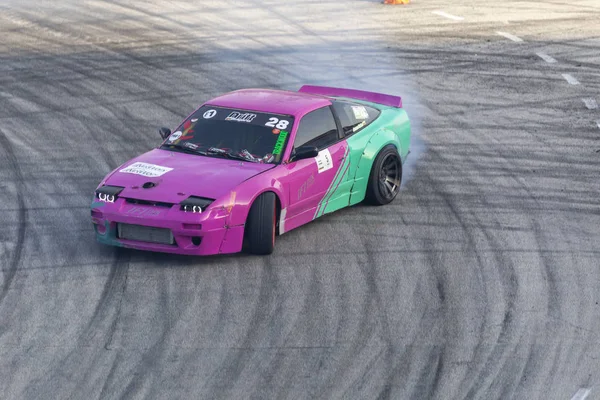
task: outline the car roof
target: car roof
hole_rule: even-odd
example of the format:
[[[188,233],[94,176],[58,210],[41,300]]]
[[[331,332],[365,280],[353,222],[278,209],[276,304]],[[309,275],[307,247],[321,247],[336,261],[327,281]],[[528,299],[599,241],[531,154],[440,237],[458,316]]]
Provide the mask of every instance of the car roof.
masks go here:
[[[327,97],[290,91],[265,89],[242,89],[236,91],[230,92],[215,98],[205,103],[207,105],[211,105],[232,108],[250,110],[261,112],[300,116],[306,113],[331,104]]]

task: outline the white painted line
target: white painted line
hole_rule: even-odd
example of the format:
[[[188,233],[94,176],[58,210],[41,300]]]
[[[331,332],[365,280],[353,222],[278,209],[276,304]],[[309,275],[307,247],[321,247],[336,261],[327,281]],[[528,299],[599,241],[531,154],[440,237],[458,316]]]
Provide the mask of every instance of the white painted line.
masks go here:
[[[579,85],[580,83],[576,78],[569,74],[562,74],[563,77],[569,84],[574,85]]]
[[[502,36],[515,42],[523,42],[523,39],[509,33],[503,32],[498,31],[497,34]]]
[[[545,61],[549,63],[556,63],[557,61],[557,60],[545,53],[539,52],[538,51],[537,55]]]
[[[596,123],[598,127],[599,129],[600,127],[600,120],[597,120]]]
[[[436,11],[432,11],[432,14],[434,14],[450,19],[457,21],[465,20],[464,19],[464,17],[457,16],[450,14],[447,13],[443,11],[438,10]]]
[[[593,98],[584,98],[582,100],[587,108],[591,110],[599,108],[598,107],[598,105],[595,99]]]
[[[589,395],[590,391],[590,389],[586,388],[580,388],[571,399],[572,400],[585,400],[588,395]]]

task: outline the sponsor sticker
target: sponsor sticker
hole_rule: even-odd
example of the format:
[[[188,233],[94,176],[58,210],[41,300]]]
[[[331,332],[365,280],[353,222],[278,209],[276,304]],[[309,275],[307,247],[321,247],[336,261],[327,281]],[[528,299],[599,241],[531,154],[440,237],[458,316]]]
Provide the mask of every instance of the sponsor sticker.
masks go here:
[[[353,113],[355,117],[355,118],[359,119],[364,120],[368,119],[369,116],[367,111],[365,107],[363,106],[352,106]]]
[[[258,115],[251,113],[242,113],[235,111],[229,114],[225,119],[227,121],[250,122],[254,121],[252,120]]]
[[[181,131],[177,131],[173,133],[169,136],[169,142],[173,142],[178,139],[182,136],[182,132]]]
[[[319,174],[333,168],[333,164],[332,160],[331,155],[328,149],[323,149],[325,150],[321,150],[315,158],[317,165]]]
[[[307,190],[313,185],[315,180],[314,175],[315,174],[311,174],[309,178],[302,184],[298,190],[298,194],[297,199],[300,200]]]
[[[352,131],[355,132],[361,129],[366,123],[366,121],[362,121],[362,122],[358,124],[354,127],[353,127]]]
[[[282,130],[279,134],[273,150],[272,154],[275,155],[281,154],[286,139],[288,135],[288,131]]]
[[[124,173],[128,173],[140,175],[147,177],[158,177],[174,169],[153,164],[146,163],[142,162],[137,162],[125,168],[118,171]]]
[[[213,118],[217,113],[217,111],[213,109],[209,109],[211,110],[207,110],[203,115],[203,118],[208,119]]]

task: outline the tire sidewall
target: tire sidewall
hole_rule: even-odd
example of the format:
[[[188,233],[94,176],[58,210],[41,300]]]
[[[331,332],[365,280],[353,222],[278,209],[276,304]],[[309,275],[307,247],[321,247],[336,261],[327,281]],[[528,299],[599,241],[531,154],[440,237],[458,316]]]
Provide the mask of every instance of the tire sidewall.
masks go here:
[[[273,235],[276,228],[276,195],[272,192],[266,192],[259,195],[254,201],[249,211],[246,223],[244,235],[247,243],[247,251],[252,254],[266,255],[272,253],[274,249],[274,239]]]

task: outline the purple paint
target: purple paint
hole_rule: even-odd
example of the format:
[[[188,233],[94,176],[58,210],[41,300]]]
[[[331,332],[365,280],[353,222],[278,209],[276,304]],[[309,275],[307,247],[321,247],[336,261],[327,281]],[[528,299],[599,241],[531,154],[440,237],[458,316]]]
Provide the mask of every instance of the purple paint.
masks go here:
[[[329,87],[320,86],[304,85],[299,90],[299,92],[325,96],[339,97],[343,97],[366,101],[388,106],[400,108],[402,107],[402,102],[401,97],[379,93],[358,90]]]
[[[173,152],[159,149],[155,149],[131,160],[119,168],[106,180],[105,184],[125,187],[119,197],[129,197],[141,200],[178,203],[190,195],[195,195],[213,199],[216,199],[226,194],[233,188],[250,177],[276,166],[272,164],[262,164],[188,154]],[[132,173],[123,173],[119,171],[136,162],[141,162],[173,169],[157,177],[149,177]],[[156,186],[150,189],[143,189],[142,185],[147,182],[154,182]],[[186,196],[179,195],[182,191]]]
[[[287,91],[260,89],[243,89],[225,94],[209,101],[205,104],[225,107],[288,115],[299,117],[318,108],[331,104],[330,101],[324,98],[302,93]]]
[[[319,173],[315,159],[301,160],[295,163],[269,164],[256,163],[155,149],[125,163],[106,177],[99,186],[108,185],[124,187],[114,203],[103,203],[96,200],[92,204],[93,221],[96,226],[97,238],[101,243],[150,251],[195,255],[234,253],[242,250],[244,227],[251,204],[261,194],[270,190],[276,194],[281,208],[288,221],[286,231],[314,220],[314,208],[324,196],[340,166],[337,161],[330,170]],[[332,103],[324,98],[294,92],[274,91],[242,90],[211,100],[208,104],[226,107],[294,115],[297,119],[291,130],[289,143],[293,143],[298,122],[305,113]],[[164,244],[127,240],[117,237],[117,223],[169,229],[172,233],[176,244]],[[183,212],[178,204],[192,195],[216,200],[202,213]],[[312,175],[315,181],[307,188],[302,200],[292,207],[292,212],[286,212],[290,206],[290,186],[296,189]],[[284,160],[288,158],[292,146],[288,145],[285,151]],[[346,144],[342,142],[335,146],[344,149]],[[141,204],[139,202],[160,203],[162,205]],[[149,182],[154,183],[145,190],[144,185]],[[201,238],[200,244],[194,243],[194,238]],[[287,222],[282,220],[282,227]]]

